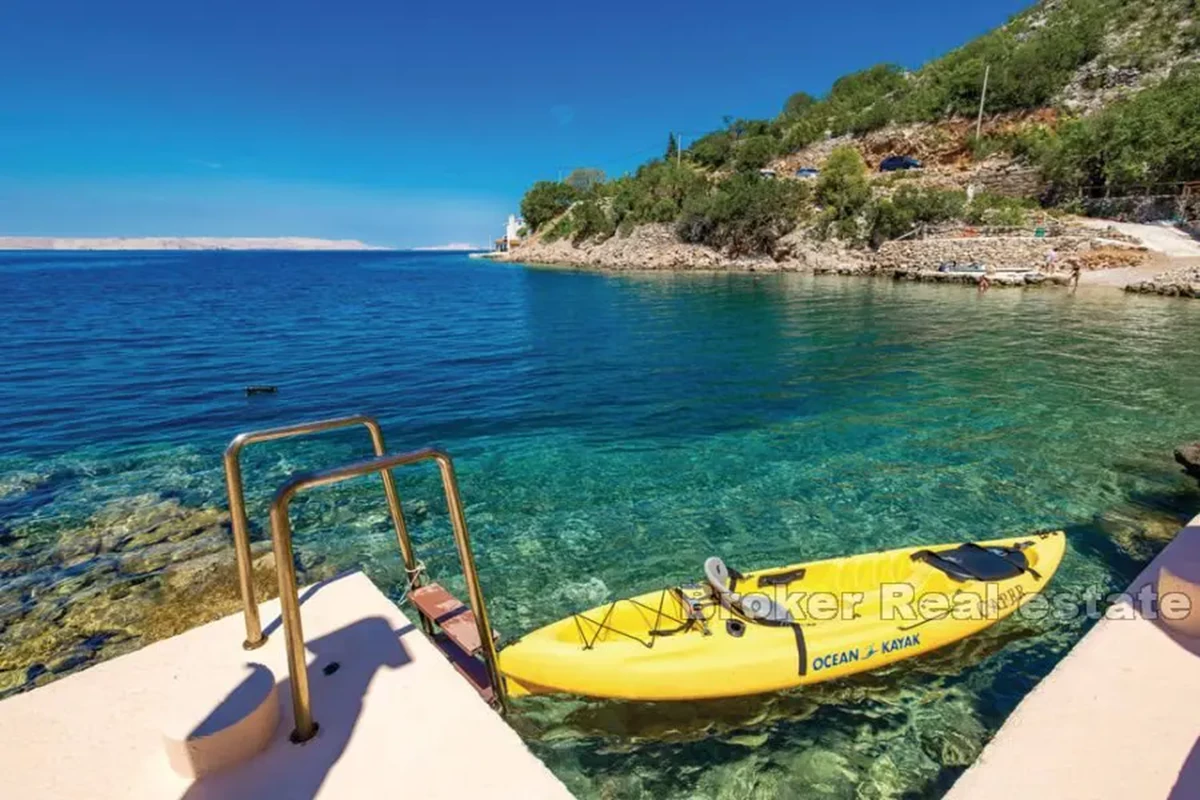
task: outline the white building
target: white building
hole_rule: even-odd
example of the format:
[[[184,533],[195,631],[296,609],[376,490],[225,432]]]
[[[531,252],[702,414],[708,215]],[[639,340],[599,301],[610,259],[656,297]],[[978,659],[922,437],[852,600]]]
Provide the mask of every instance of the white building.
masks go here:
[[[507,220],[504,237],[495,240],[494,249],[502,252],[506,252],[512,247],[520,244],[525,223],[523,219],[514,215],[510,214]]]
[[[525,225],[524,220],[514,215],[510,214],[507,221],[505,237],[506,245],[511,246],[514,242],[518,242],[522,239],[521,232]]]

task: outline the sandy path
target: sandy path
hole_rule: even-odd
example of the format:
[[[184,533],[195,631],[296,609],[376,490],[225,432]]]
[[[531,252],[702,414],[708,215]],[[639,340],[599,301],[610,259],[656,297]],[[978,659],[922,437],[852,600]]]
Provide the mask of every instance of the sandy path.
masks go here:
[[[1157,260],[1153,263],[1130,267],[1086,271],[1080,274],[1080,286],[1104,286],[1122,288],[1131,283],[1149,280],[1167,269]]]
[[[1091,219],[1083,219],[1084,224],[1099,229],[1112,227],[1124,234],[1138,238],[1151,251],[1178,258],[1200,258],[1200,243],[1170,224],[1143,224]]]

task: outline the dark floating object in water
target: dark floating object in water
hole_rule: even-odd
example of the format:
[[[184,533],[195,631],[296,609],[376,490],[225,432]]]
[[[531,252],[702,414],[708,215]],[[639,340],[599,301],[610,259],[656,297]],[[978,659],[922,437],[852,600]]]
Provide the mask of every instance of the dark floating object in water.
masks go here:
[[[266,394],[276,394],[278,390],[276,386],[272,385],[253,385],[245,387],[245,392],[247,396],[261,395]]]

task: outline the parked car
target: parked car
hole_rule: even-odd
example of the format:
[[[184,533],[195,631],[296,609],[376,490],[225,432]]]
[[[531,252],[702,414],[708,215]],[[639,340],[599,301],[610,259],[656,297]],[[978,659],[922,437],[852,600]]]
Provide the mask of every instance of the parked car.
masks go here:
[[[921,162],[912,156],[891,156],[882,161],[879,168],[881,172],[901,171],[922,168]]]
[[[797,169],[794,174],[797,178],[808,179],[817,178],[820,173],[819,169],[808,167]]]

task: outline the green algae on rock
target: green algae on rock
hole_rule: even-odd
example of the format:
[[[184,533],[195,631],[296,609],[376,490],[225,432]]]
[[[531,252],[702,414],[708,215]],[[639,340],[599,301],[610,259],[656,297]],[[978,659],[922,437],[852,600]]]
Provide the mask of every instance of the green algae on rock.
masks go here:
[[[0,561],[0,697],[37,686],[81,668],[236,612],[242,607],[227,513],[213,507],[186,507],[173,498],[141,495],[107,504],[80,525],[61,530],[52,550],[21,545],[30,538],[20,527],[12,533],[13,551]],[[274,556],[267,541],[252,545],[255,595],[260,602],[277,594]],[[326,578],[333,568],[311,557],[299,560],[304,581]]]

